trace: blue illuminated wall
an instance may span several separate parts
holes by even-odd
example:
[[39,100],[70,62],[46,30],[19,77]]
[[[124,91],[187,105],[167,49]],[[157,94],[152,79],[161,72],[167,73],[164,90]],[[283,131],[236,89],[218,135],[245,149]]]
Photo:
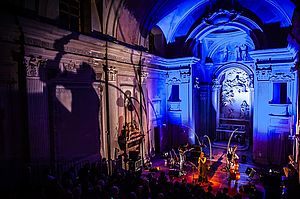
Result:
[[[167,119],[170,123],[190,127],[200,138],[208,134],[213,140],[218,141],[218,130],[224,122],[230,125],[234,122],[246,127],[241,130],[246,132],[246,145],[251,146],[253,150],[252,156],[255,161],[263,163],[280,164],[286,161],[287,153],[292,153],[296,142],[290,139],[296,132],[298,99],[298,75],[294,65],[298,61],[297,54],[298,50],[297,46],[288,44],[288,32],[295,7],[290,1],[250,1],[235,1],[230,10],[223,7],[216,1],[197,1],[184,1],[175,9],[159,21],[157,25],[162,30],[169,46],[168,50],[172,53],[171,57],[184,56],[177,51],[178,47],[186,53],[185,57],[191,56],[199,59],[188,65],[183,63],[184,57],[169,63],[167,74],[166,93]],[[179,99],[172,102],[173,88],[174,84],[179,90]],[[187,67],[189,72],[183,72],[182,67]],[[182,79],[186,74],[189,78]],[[195,143],[197,140],[190,139]]]

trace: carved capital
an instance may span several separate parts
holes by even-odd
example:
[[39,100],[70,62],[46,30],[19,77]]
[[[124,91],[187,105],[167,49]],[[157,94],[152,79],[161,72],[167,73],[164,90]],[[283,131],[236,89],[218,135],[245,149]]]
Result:
[[98,67],[100,65],[101,61],[101,59],[100,59],[93,58],[89,60],[89,64],[93,66],[94,67]]
[[70,60],[69,62],[62,62],[61,64],[64,72],[65,71],[76,73],[78,68],[79,68],[79,65],[74,62],[75,61]]
[[141,83],[145,83],[145,82],[147,78],[149,73],[145,71],[141,71]]
[[212,79],[213,86],[211,87],[214,89],[220,89],[221,86],[219,80],[217,78],[213,78],[215,79]]
[[166,74],[167,78],[166,79],[166,83],[170,85],[176,84],[180,84],[182,83],[180,74],[177,70],[176,72],[169,72]]
[[181,82],[184,83],[189,83],[190,82],[190,78],[191,74],[189,69],[187,70],[181,70],[180,73]]
[[96,80],[99,81],[102,79],[102,73],[100,72],[96,72]]
[[257,80],[260,81],[269,81],[270,77],[272,73],[272,70],[266,69],[258,69],[260,70],[256,70]]
[[116,68],[111,66],[111,67],[108,68],[108,81],[115,81],[116,79],[117,72],[118,72]]
[[39,75],[39,67],[40,67],[44,66],[47,60],[48,59],[44,59],[40,56],[36,57],[32,56],[24,57],[24,64],[26,67],[26,71],[27,77],[38,77]]

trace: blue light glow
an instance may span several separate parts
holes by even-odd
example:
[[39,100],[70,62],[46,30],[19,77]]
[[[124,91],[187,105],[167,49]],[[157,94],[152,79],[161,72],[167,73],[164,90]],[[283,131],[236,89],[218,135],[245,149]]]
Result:
[[[192,22],[197,21],[192,14],[196,12],[203,13],[203,10],[209,1],[205,0],[200,1],[186,0],[181,3],[170,13],[156,24],[162,29],[168,43],[174,42],[176,37],[185,36],[190,30],[193,24]],[[281,27],[286,27],[291,26],[291,21],[295,7],[295,5],[289,0],[284,0],[279,2],[279,0],[260,0],[250,1],[238,0],[238,3],[245,7],[257,15],[264,24],[273,24],[279,22]],[[260,29],[253,21],[244,17],[239,18],[240,22],[241,23],[253,24],[253,26],[246,26],[252,29]]]

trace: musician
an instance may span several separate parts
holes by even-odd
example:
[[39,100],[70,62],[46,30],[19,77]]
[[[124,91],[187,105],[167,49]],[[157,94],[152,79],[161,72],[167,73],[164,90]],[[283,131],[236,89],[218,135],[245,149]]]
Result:
[[179,163],[180,171],[183,171],[183,167],[186,160],[186,153],[191,150],[193,150],[190,147],[189,143],[187,143],[184,145],[179,147]]
[[237,182],[240,178],[239,166],[238,159],[233,160],[231,163],[230,161],[229,174],[229,180],[235,180],[235,183],[237,183]]
[[239,162],[238,164],[239,157],[236,153],[237,147],[237,145],[233,145],[235,146],[229,148],[227,154],[227,162],[226,160],[227,165],[227,169],[229,176],[228,180],[236,180],[236,182],[240,179],[239,166]]
[[289,155],[288,157],[289,161],[288,164],[288,168],[293,172],[297,172],[298,168],[297,169],[297,164],[294,160],[293,155]]
[[284,183],[287,189],[287,194],[290,199],[292,195],[293,196],[299,194],[298,189],[299,189],[297,185],[298,185],[298,169],[297,164],[294,160],[293,154],[288,156],[289,161],[285,167],[283,169],[285,176],[285,178]]
[[234,147],[229,147],[227,154],[227,158],[226,163],[227,163],[226,167],[227,165],[227,170],[229,170],[231,165],[234,164],[235,161],[239,159],[239,157],[236,153],[237,147],[237,145],[232,146]]
[[202,183],[204,182],[208,182],[207,171],[208,168],[207,163],[207,158],[205,156],[204,152],[201,152],[199,157],[198,160],[198,174],[199,172],[198,182]]

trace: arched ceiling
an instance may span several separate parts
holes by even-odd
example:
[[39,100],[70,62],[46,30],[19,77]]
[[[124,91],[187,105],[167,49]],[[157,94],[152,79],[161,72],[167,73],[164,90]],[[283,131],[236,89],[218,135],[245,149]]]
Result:
[[175,37],[179,37],[186,34],[197,20],[202,17],[205,12],[214,5],[218,4],[221,9],[232,9],[233,7],[240,6],[248,10],[258,17],[263,24],[267,24],[280,23],[281,28],[290,26],[293,13],[295,6],[291,0],[138,0],[140,1],[132,0],[125,0],[125,3],[140,22],[141,24],[141,31],[145,33],[150,31],[157,24],[163,31],[168,42],[171,42]]
[[[190,55],[196,53],[198,43],[214,43],[220,46],[228,44],[228,40],[232,40],[235,34],[241,35],[240,43],[243,43],[254,49],[273,48],[287,47],[287,36],[292,25],[292,19],[296,5],[296,0],[138,0],[118,0],[123,2],[125,6],[139,23],[139,30],[143,38],[146,38],[154,27],[160,29],[163,33],[170,51],[174,48],[184,48],[184,53]],[[174,54],[169,56],[182,56],[180,53],[177,55],[175,49]],[[208,45],[206,50],[211,49]],[[224,13],[228,16],[223,17]],[[211,50],[213,52],[217,47]]]
[[156,24],[162,29],[166,38],[167,42],[172,42],[177,37],[185,36],[199,18],[203,17],[208,8],[215,4],[221,4],[221,6],[229,8],[233,5],[243,7],[253,13],[260,21],[263,25],[279,23],[281,27],[286,27],[291,26],[292,17],[295,6],[290,0],[222,0],[222,2],[217,0],[158,0],[152,3],[152,9],[148,12],[143,24],[144,28],[149,28]]

